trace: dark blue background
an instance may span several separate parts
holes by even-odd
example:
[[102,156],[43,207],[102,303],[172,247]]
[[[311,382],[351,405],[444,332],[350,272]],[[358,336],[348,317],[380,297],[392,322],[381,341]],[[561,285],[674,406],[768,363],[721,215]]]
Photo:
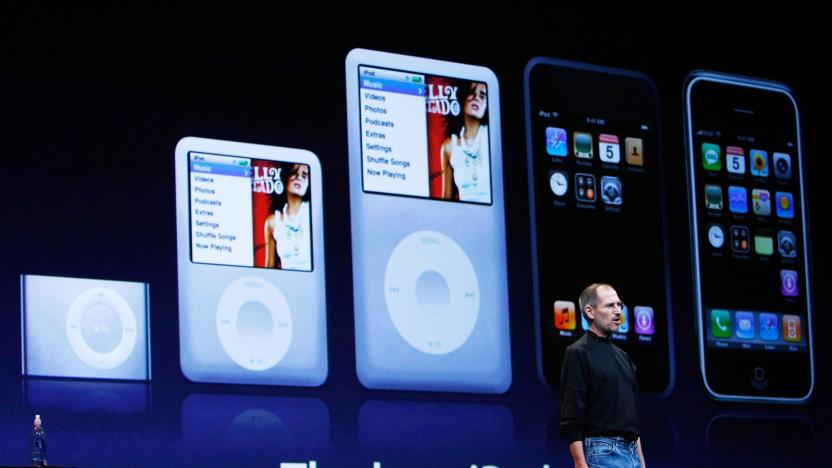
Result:
[[[366,14],[367,4],[352,10],[305,12],[275,8],[231,12],[222,8],[127,11],[7,11],[0,15],[0,220],[0,353],[0,464],[27,464],[32,415],[43,414],[51,463],[88,466],[171,465],[277,465],[281,461],[317,461],[319,466],[442,466],[563,466],[570,463],[567,446],[558,434],[559,398],[542,390],[535,373],[522,71],[529,58],[541,55],[641,70],[656,79],[661,98],[672,273],[677,378],[674,391],[665,399],[643,396],[643,448],[651,466],[776,465],[820,464],[822,442],[830,440],[829,330],[824,321],[829,294],[823,288],[828,250],[820,225],[826,212],[825,92],[815,74],[816,62],[804,56],[822,43],[816,29],[750,20],[705,18],[685,26],[648,19],[645,13],[615,20],[551,8],[507,14],[475,12],[484,7],[424,4],[407,13]],[[514,383],[508,393],[496,396],[369,391],[356,380],[354,359],[344,67],[346,53],[355,46],[488,66],[500,78],[506,197]],[[686,74],[697,67],[783,80],[795,89],[803,115],[804,149],[814,255],[816,384],[813,401],[805,407],[726,404],[709,400],[701,381],[694,328],[682,120],[682,86]],[[310,149],[318,155],[323,165],[330,375],[326,385],[313,389],[193,384],[179,370],[173,153],[176,142],[186,135]],[[20,377],[19,274],[23,273],[150,282],[153,381],[150,385]]]

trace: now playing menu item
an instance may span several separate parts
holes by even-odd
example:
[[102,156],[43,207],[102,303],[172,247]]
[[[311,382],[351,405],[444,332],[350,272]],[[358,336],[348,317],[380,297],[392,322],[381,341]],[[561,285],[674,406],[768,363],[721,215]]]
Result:
[[499,87],[495,75],[487,68],[355,48],[347,57],[346,65],[356,357],[357,378],[366,388],[432,391],[503,393],[512,385],[505,248],[505,226],[499,124]]
[[317,386],[324,382],[328,373],[326,329],[325,262],[322,236],[323,228],[321,169],[316,155],[304,150],[189,137],[181,140],[176,148],[177,251],[179,278],[180,363],[183,374],[192,381],[205,382],[276,385]]

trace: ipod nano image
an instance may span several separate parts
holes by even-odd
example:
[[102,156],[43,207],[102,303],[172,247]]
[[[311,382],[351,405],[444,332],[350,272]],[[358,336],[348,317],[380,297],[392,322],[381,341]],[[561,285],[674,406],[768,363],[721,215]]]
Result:
[[151,380],[149,325],[149,286],[144,283],[31,275],[21,275],[22,374],[31,376],[131,380]]
[[327,378],[326,310],[321,170],[318,157],[305,150],[188,137],[179,141],[175,152],[177,217],[177,248],[179,283],[180,364],[185,377],[197,382],[303,386],[320,386]]
[[488,68],[360,49],[349,52],[346,61],[356,360],[358,378],[366,388],[457,392],[504,393],[511,384],[509,321],[498,80]]

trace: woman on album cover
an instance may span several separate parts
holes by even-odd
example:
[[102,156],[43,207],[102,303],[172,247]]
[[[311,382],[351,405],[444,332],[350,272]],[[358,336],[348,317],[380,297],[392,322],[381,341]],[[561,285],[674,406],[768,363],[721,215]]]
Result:
[[449,136],[441,146],[442,176],[442,198],[454,200],[490,203],[490,179],[489,146],[487,110],[487,86],[483,83],[471,82],[462,95],[462,111],[458,117],[449,122],[447,129]]
[[[283,197],[276,198],[272,208],[273,213],[266,218],[264,227],[266,243],[265,259],[267,268],[312,271],[309,195],[309,166],[305,164],[292,164],[289,173],[283,172],[285,191],[285,202]],[[280,202],[284,202],[281,207]]]

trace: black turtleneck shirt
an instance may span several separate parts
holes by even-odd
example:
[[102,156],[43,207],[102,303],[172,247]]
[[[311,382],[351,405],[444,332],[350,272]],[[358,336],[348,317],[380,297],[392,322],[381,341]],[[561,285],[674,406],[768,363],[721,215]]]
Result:
[[633,440],[640,436],[638,390],[635,367],[627,353],[611,343],[609,338],[599,336],[588,330],[585,335],[566,349],[561,374],[561,432],[571,443],[588,437],[601,436],[618,436]]

